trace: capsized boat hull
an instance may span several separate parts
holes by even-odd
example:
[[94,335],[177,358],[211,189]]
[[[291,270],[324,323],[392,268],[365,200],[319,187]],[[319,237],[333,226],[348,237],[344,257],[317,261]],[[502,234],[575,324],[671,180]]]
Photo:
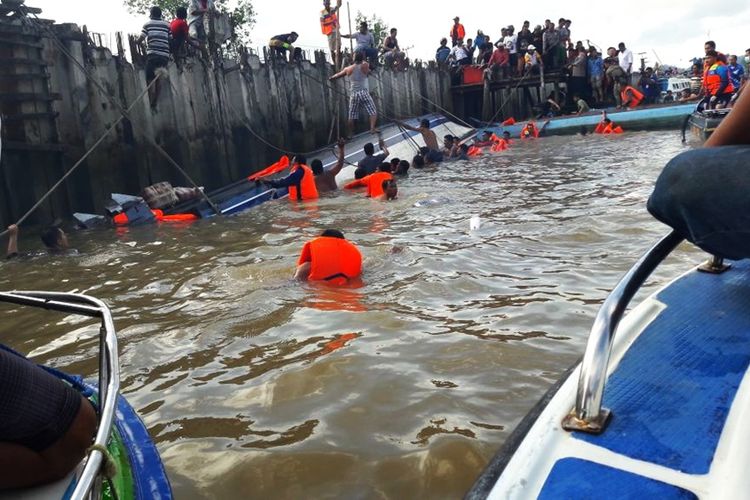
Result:
[[750,410],[750,315],[746,314],[750,303],[750,265],[743,260],[721,276],[691,271],[640,304],[621,322],[614,342],[603,403],[613,415],[600,436],[563,430],[561,423],[575,405],[580,366],[565,374],[518,427],[472,489],[466,498],[700,498],[705,499],[750,498],[750,478],[746,472],[750,463],[750,427],[746,425]]

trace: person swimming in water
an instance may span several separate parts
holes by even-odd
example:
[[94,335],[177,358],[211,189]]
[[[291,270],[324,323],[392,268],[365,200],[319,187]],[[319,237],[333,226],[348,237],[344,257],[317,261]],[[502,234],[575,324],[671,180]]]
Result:
[[413,127],[397,120],[393,120],[396,124],[407,130],[420,133],[425,143],[427,149],[427,153],[423,155],[427,164],[443,162],[443,154],[440,150],[436,134],[430,129],[430,121],[427,119],[422,119],[419,127]]
[[313,173],[315,179],[315,183],[319,194],[323,193],[336,191],[338,188],[336,181],[336,177],[341,171],[344,165],[345,159],[345,140],[339,139],[338,144],[337,162],[334,167],[326,171],[320,159],[313,160],[310,167]]
[[341,231],[333,229],[327,229],[318,237],[306,243],[303,248],[299,258],[294,278],[301,281],[318,281],[333,285],[345,285],[360,276],[362,271],[362,255],[355,245],[347,240]]
[[[47,252],[52,255],[61,255],[69,253],[76,253],[75,250],[70,249],[68,238],[66,233],[56,225],[52,225],[44,230],[41,236],[41,239],[46,248]],[[8,243],[6,257],[11,259],[19,256],[18,244],[19,228],[15,224],[8,227]]]
[[383,193],[378,199],[389,201],[396,200],[398,195],[398,187],[396,179],[387,179],[383,181],[381,186]]

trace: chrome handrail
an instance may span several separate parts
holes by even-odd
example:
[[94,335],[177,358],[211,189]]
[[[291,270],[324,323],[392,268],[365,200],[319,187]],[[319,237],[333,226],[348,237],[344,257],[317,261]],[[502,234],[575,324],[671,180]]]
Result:
[[[104,302],[92,297],[80,294],[49,292],[15,292],[0,292],[0,302],[5,302],[76,314],[101,319],[99,367],[99,390],[100,418],[94,444],[96,448],[107,446],[114,420],[120,381],[119,376],[119,365],[116,333],[110,310]],[[85,500],[94,487],[104,461],[104,454],[94,447],[89,455],[74,491],[70,498],[74,500]]]
[[601,433],[610,415],[609,410],[602,408],[602,398],[606,382],[609,361],[613,342],[617,327],[629,303],[645,281],[658,266],[683,240],[675,231],[663,238],[636,263],[620,281],[604,302],[598,313],[590,334],[584,356],[582,360],[575,407],[562,423],[564,429],[594,433]]

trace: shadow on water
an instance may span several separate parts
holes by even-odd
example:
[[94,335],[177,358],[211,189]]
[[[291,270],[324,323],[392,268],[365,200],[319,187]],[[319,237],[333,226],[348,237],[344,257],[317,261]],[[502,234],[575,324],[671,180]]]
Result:
[[[310,208],[274,203],[235,217],[183,226],[141,227],[119,232],[88,232],[71,236],[82,255],[72,258],[44,258],[2,263],[0,288],[75,291],[93,294],[111,304],[119,332],[123,391],[146,422],[163,455],[178,498],[290,498],[313,497],[398,498],[460,498],[513,427],[556,378],[580,356],[597,306],[622,274],[666,230],[646,214],[645,202],[662,165],[682,148],[675,133],[651,133],[618,137],[552,138],[521,145],[499,156],[445,166],[434,172],[417,172],[400,184],[400,199],[386,205],[349,192],[322,199]],[[45,362],[88,375],[95,373],[96,324],[54,314],[7,307],[0,340]],[[364,285],[360,288],[339,290],[295,285],[290,279],[302,242],[328,227],[338,227],[359,245],[365,257]],[[670,260],[649,285],[649,291],[702,258],[689,247]],[[470,233],[469,218],[479,214],[483,227]],[[28,234],[21,242],[28,248],[36,244]]]

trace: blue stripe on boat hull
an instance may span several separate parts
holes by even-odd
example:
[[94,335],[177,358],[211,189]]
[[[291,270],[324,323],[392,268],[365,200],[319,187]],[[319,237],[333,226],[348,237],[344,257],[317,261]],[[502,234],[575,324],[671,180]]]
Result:
[[734,269],[720,276],[693,272],[677,281],[656,297],[667,306],[641,334],[610,378],[604,394],[604,404],[613,411],[612,421],[601,436],[575,434],[577,438],[630,457],[692,474],[708,473],[732,403],[750,362],[750,264],[745,261],[734,264]]

